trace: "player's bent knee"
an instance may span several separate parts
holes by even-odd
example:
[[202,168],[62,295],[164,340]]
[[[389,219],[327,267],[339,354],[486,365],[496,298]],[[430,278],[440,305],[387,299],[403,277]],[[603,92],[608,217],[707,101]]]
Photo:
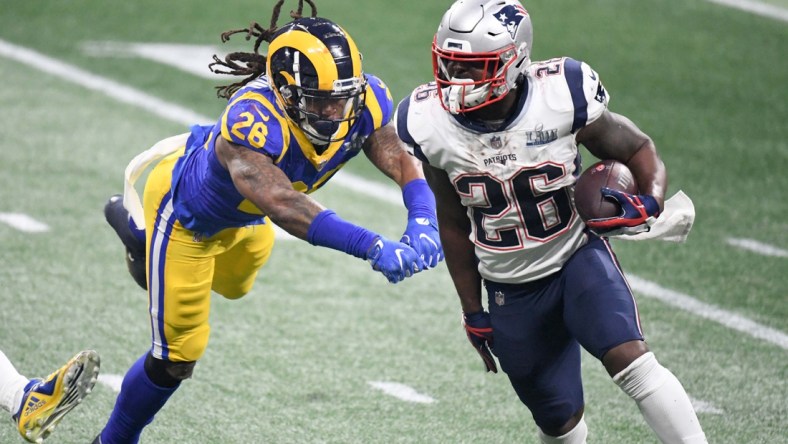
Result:
[[257,276],[257,273],[250,275],[219,279],[215,279],[212,286],[212,290],[217,293],[228,299],[238,299],[244,296],[250,292]]
[[602,362],[608,373],[611,377],[621,372],[639,358],[649,352],[649,350],[645,342],[641,340],[633,340],[614,347],[602,356]]
[[180,384],[180,382],[191,377],[196,361],[175,362],[156,358],[149,353],[145,361],[145,369],[146,373],[153,383],[162,387],[174,387]]
[[662,366],[658,362],[652,352],[648,352],[637,358],[627,367],[613,377],[614,382],[628,395],[637,401],[642,400],[661,387],[667,377],[668,371]]
[[228,299],[238,299],[244,296],[251,290],[251,286],[247,287],[242,287],[234,286],[230,287],[220,286],[215,286],[211,289],[218,294]]
[[582,410],[579,414],[578,418],[576,414],[567,424],[567,426],[572,425],[558,432],[553,432],[549,434],[540,428],[537,429],[538,435],[541,442],[547,444],[585,444],[586,442],[588,431],[587,426],[584,419]]

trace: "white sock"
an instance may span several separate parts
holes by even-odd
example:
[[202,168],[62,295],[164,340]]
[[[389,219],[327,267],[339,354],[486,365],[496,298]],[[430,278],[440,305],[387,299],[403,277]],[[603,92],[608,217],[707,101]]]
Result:
[[546,444],[586,444],[587,432],[587,426],[584,420],[584,416],[581,416],[580,420],[576,426],[566,434],[556,437],[546,435],[542,430],[538,428],[537,431],[541,443]]
[[12,414],[16,413],[19,407],[23,393],[24,388],[30,380],[19,374],[14,366],[2,351],[0,351],[0,406],[5,410]]
[[687,394],[678,379],[667,369],[658,363],[653,353],[648,352],[635,360],[625,369],[613,377],[614,382],[628,395],[634,399],[646,421],[656,434],[662,443],[671,444],[701,444],[708,443]]

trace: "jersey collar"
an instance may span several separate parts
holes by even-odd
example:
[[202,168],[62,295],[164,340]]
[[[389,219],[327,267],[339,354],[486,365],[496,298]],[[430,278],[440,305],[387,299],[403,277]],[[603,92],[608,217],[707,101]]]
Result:
[[524,75],[515,93],[519,94],[518,100],[507,118],[503,121],[501,125],[496,128],[490,129],[483,121],[471,119],[462,114],[452,115],[456,122],[462,126],[479,133],[491,133],[505,130],[520,115],[528,97],[528,91],[529,85]]

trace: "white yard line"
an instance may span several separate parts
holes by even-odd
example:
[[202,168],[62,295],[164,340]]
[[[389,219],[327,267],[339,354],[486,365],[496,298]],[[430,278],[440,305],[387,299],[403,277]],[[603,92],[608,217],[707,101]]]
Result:
[[433,403],[437,401],[430,396],[418,393],[415,389],[403,384],[392,382],[370,381],[367,383],[375,388],[380,390],[389,395],[408,402],[419,403]]
[[118,394],[120,392],[123,379],[125,375],[115,374],[110,374],[100,373],[97,382],[109,388]]
[[739,238],[727,238],[726,241],[729,245],[756,253],[761,255],[777,257],[788,257],[788,251],[780,248],[751,239]]
[[788,22],[788,9],[779,6],[751,0],[706,0],[709,2],[742,10],[748,12],[770,18],[786,22]]
[[208,65],[213,62],[212,56],[217,55],[223,59],[226,55],[218,47],[210,45],[199,45],[156,43],[145,43],[102,41],[92,41],[81,44],[81,50],[87,55],[97,57],[108,57],[119,58],[140,57],[170,66],[196,76],[213,80],[227,78],[227,75],[216,74],[209,70]]
[[633,290],[643,295],[657,299],[667,304],[681,309],[703,318],[709,319],[729,328],[745,333],[751,336],[774,344],[788,351],[788,335],[780,331],[757,323],[747,318],[696,299],[690,296],[662,287],[657,284],[627,273],[627,278]]
[[725,414],[722,409],[718,408],[711,403],[706,401],[700,400],[694,398],[690,398],[690,400],[694,410],[698,413],[714,414],[719,415]]
[[[149,95],[130,87],[96,75],[29,49],[0,40],[0,55],[93,90],[98,91],[124,103],[137,106],[167,120],[188,125],[197,122],[210,122],[209,118],[179,106]],[[784,349],[788,349],[788,336],[780,331],[761,325],[744,317],[703,302],[686,295],[661,287],[656,284],[633,275],[627,276],[634,290],[646,296],[655,298],[673,306],[757,338],[770,342]],[[383,185],[345,172],[341,172],[332,180],[337,184],[347,187],[353,191],[360,193],[398,205],[402,205],[400,193],[392,187]]]
[[50,227],[44,223],[40,222],[25,214],[19,213],[0,213],[0,222],[4,223],[18,230],[31,233],[37,233],[49,231]]
[[[128,86],[97,75],[24,47],[0,39],[0,55],[17,61],[70,82],[100,93],[126,104],[139,107],[163,119],[188,126],[197,123],[211,123],[213,119],[172,103],[160,99]],[[294,238],[279,227],[275,227],[278,240],[290,240]],[[140,151],[145,148],[140,146]]]
[[191,110],[163,100],[133,88],[94,74],[35,51],[0,39],[0,55],[27,65],[37,70],[42,71],[83,87],[103,94],[121,102],[141,108],[161,118],[187,126],[197,123],[210,123],[216,120],[196,113]]

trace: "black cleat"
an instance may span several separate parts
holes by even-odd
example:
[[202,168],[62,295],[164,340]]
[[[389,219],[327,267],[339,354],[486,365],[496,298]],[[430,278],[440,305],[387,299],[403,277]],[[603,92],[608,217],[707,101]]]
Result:
[[114,230],[126,248],[126,261],[128,270],[135,281],[141,288],[147,290],[145,251],[145,243],[136,237],[129,226],[129,216],[128,212],[123,205],[123,196],[118,194],[111,197],[105,205],[104,210],[105,217],[107,221]]

